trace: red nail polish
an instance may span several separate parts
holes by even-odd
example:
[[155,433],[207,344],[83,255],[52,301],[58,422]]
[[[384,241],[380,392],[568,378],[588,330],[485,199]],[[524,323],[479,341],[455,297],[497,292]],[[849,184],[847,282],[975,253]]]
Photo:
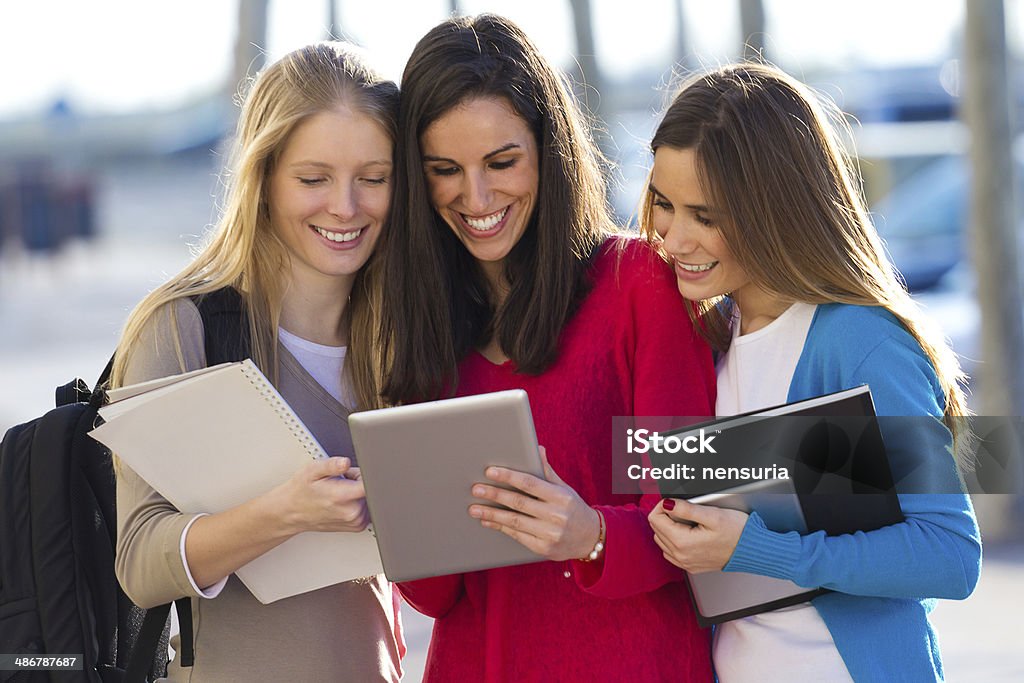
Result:
[[664,510],[670,511],[674,509],[676,502],[674,499],[668,498],[670,499],[662,499],[662,506]]

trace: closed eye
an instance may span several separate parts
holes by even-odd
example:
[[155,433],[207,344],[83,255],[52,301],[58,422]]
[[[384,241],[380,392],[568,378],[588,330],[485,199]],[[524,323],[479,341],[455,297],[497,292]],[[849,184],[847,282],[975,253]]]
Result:
[[451,176],[457,174],[459,170],[458,167],[452,166],[432,166],[428,168],[430,173],[437,176]]
[[314,186],[323,183],[326,179],[323,177],[299,177],[298,179],[301,184],[309,186]]
[[518,161],[517,157],[512,159],[491,162],[489,165],[491,169],[496,170],[504,170],[513,167]]

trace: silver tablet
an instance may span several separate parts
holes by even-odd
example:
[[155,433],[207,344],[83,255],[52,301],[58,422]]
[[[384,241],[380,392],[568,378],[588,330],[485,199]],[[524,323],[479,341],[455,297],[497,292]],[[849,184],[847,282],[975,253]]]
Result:
[[544,477],[527,393],[522,390],[512,390],[355,413],[348,418],[357,461],[366,489],[368,506],[386,576],[395,582],[544,560],[501,532],[485,528],[468,514],[470,504],[485,502],[472,496],[471,487],[476,482],[489,482],[483,472],[490,466],[501,466]]
[[[820,594],[820,589],[802,587],[787,580],[740,572],[712,571],[687,575],[699,622],[703,627],[804,602]],[[806,526],[799,500],[791,480],[764,480],[713,493],[690,498],[689,502],[749,512],[756,510],[770,530],[806,532]]]

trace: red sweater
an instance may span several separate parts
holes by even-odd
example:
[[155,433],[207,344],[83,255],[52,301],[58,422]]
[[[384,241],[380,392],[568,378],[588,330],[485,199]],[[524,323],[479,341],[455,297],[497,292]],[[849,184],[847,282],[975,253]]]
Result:
[[[597,506],[605,516],[607,527],[604,560],[592,563],[545,562],[421,580],[398,585],[405,599],[419,611],[436,619],[425,674],[425,681],[712,681],[708,634],[697,627],[682,572],[666,561],[655,543],[646,516],[659,497],[612,494],[612,416],[706,416],[713,412],[715,380],[710,351],[693,331],[671,270],[640,240],[629,240],[622,254],[606,245],[592,267],[593,289],[562,333],[558,360],[540,376],[517,375],[512,361],[496,366],[474,351],[460,363],[459,395],[523,388],[528,393],[538,437],[554,470],[588,503]],[[567,567],[572,568],[573,578],[563,576]]]

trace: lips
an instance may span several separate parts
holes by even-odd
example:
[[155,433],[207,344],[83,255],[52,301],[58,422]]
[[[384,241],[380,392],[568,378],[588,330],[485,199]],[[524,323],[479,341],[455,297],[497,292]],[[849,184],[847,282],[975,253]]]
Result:
[[310,228],[328,242],[330,247],[336,249],[349,249],[354,248],[361,242],[360,238],[366,233],[369,226],[365,226],[352,229],[334,230],[311,224]]
[[460,213],[459,214],[464,224],[476,233],[489,233],[503,226],[510,207],[507,206],[495,212],[481,216],[472,216]]
[[719,263],[718,260],[703,264],[688,264],[678,261],[675,262],[677,267],[687,272],[694,273],[700,273],[709,271]]

